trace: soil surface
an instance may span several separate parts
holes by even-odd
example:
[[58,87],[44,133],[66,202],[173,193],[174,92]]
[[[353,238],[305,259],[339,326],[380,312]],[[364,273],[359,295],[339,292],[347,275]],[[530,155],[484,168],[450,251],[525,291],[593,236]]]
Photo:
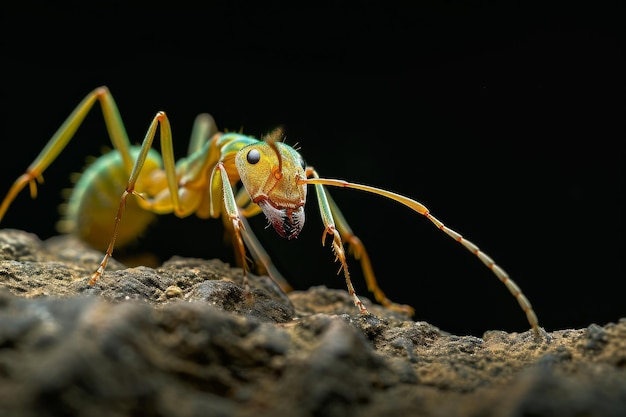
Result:
[[284,295],[269,278],[250,275],[253,297],[247,299],[241,285],[242,271],[217,260],[174,258],[157,267],[128,268],[113,259],[95,287],[87,282],[103,256],[70,236],[56,237],[42,242],[37,236],[17,230],[0,229],[0,415],[5,416],[251,416],[324,416],[329,417],[426,416],[626,416],[626,318],[582,328],[545,332],[537,340],[530,331],[514,334],[496,330],[486,332],[482,338],[450,334],[427,323],[389,311],[361,296],[371,315],[359,315],[346,291],[317,287]]

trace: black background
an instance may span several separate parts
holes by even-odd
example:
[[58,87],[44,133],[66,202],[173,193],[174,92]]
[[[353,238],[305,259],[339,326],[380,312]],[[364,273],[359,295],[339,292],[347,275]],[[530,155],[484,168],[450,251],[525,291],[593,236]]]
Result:
[[[212,112],[220,128],[260,136],[279,124],[285,127],[288,143],[298,143],[305,160],[324,176],[374,185],[411,196],[425,204],[435,216],[473,242],[496,260],[524,290],[547,330],[601,324],[626,316],[624,281],[624,53],[621,30],[623,11],[606,1],[580,5],[570,2],[462,2],[440,1],[397,7],[391,2],[294,4],[278,2],[249,6],[239,2],[209,3],[191,8],[152,3],[150,8],[121,8],[116,2],[56,3],[54,8],[21,2],[20,10],[5,6],[2,15],[2,189],[7,191],[82,97],[99,84],[109,86],[119,106],[132,142],[139,142],[156,111],[166,110],[172,124],[177,156],[184,156],[193,119],[200,112]],[[524,331],[528,326],[516,302],[481,262],[422,217],[399,204],[357,191],[330,190],[356,233],[366,244],[383,288],[393,300],[415,306],[417,320],[426,320],[453,333],[478,335],[488,329]],[[61,189],[70,187],[69,174],[81,170],[88,155],[98,155],[109,142],[99,110],[94,111],[56,162],[47,171],[36,202],[24,190],[6,215],[1,226],[27,229],[45,238],[53,235]],[[320,246],[322,227],[314,200],[309,201],[306,226],[297,241],[282,241],[261,217],[252,222],[274,260],[297,289],[320,284],[345,289],[329,248]],[[230,249],[222,245],[221,222],[164,216],[139,244],[138,250],[154,250],[165,260],[174,254],[231,260]],[[350,262],[357,291],[367,297],[357,261]]]

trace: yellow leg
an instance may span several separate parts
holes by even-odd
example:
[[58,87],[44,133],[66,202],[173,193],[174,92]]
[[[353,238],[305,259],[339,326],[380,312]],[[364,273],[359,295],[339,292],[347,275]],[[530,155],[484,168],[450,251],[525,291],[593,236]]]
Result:
[[206,141],[210,139],[214,134],[218,133],[218,129],[215,120],[210,114],[202,113],[197,116],[194,122],[187,154],[190,155],[198,151],[200,151]]
[[[229,181],[229,177],[223,162],[219,161],[212,171],[210,184],[213,184],[215,175],[218,175],[221,181],[223,196],[223,200],[227,215],[231,222],[236,245],[238,249],[239,255],[242,260],[243,278],[243,285],[246,298],[249,303],[252,301],[252,295],[247,274],[248,268],[246,252],[242,235],[244,227],[233,191]],[[213,187],[209,190],[213,193]]]
[[413,316],[415,312],[413,307],[406,305],[396,303],[390,300],[381,289],[378,283],[368,254],[365,247],[360,239],[355,235],[330,194],[327,194],[329,207],[335,219],[338,229],[343,237],[344,241],[348,244],[348,251],[356,260],[360,261],[361,266],[368,290],[373,294],[377,302],[389,309]]
[[182,211],[179,199],[178,190],[178,184],[176,180],[175,163],[173,150],[171,130],[169,122],[164,112],[159,112],[152,121],[142,144],[141,149],[132,169],[126,188],[122,194],[119,204],[117,214],[114,223],[112,236],[106,251],[104,257],[96,271],[92,275],[89,284],[94,285],[99,277],[103,274],[109,259],[112,255],[120,223],[127,197],[132,194],[142,198],[135,190],[136,181],[142,169],[148,153],[151,148],[157,127],[160,123],[160,139],[164,166],[169,192],[169,198],[176,214],[180,214]]
[[15,181],[0,205],[0,223],[10,205],[22,189],[28,184],[32,199],[37,197],[37,183],[43,183],[43,173],[47,168],[58,156],[72,138],[85,117],[92,108],[96,101],[100,102],[103,115],[112,144],[120,153],[127,171],[130,172],[133,165],[129,150],[130,146],[129,140],[116,104],[108,88],[103,86],[93,90],[81,101],[49,141],[44,148],[23,174]]
[[[336,257],[335,260],[340,262],[341,265],[338,273],[343,270],[347,288],[350,295],[361,314],[369,314],[366,308],[357,295],[351,280],[348,268],[344,249],[340,234],[335,225],[333,214],[328,201],[328,197],[322,185],[315,185],[316,195],[322,219],[325,229],[322,235],[322,244],[324,246],[327,234],[332,236],[332,250]],[[307,171],[307,175],[312,175],[317,177],[317,173],[310,167]]]

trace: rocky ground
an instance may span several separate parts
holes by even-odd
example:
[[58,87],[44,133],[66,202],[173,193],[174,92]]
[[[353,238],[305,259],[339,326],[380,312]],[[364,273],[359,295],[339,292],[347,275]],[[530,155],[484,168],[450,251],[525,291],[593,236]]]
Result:
[[486,332],[482,338],[452,335],[433,326],[383,309],[362,297],[372,314],[360,317],[346,292],[318,287],[284,296],[266,277],[251,276],[254,298],[247,304],[241,287],[241,271],[217,260],[174,258],[156,268],[127,268],[114,260],[95,287],[86,283],[102,255],[67,236],[42,241],[34,235],[15,230],[0,230],[0,416],[256,416],[343,416],[626,416],[626,318],[585,328],[545,332],[539,341],[530,333]]

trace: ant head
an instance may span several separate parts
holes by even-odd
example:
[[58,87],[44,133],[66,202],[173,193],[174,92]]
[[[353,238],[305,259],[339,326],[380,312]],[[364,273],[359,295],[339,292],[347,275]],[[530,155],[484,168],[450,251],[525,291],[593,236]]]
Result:
[[254,202],[260,206],[269,222],[280,235],[287,238],[294,238],[301,232],[304,222],[304,206],[306,199],[306,185],[297,183],[299,179],[306,178],[305,169],[306,165],[303,159],[295,149],[281,141],[283,137],[282,129],[278,128],[266,136],[263,141],[255,142],[242,148],[236,155],[236,165],[241,181]]

